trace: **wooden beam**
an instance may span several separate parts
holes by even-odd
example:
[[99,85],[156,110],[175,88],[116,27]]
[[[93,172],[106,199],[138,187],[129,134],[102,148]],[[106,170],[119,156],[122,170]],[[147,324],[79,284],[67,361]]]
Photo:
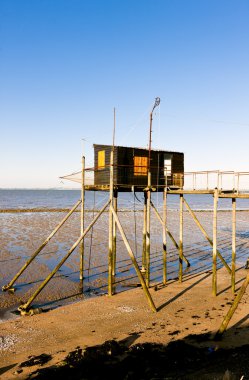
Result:
[[248,273],[240,289],[231,306],[228,312],[224,318],[220,327],[216,335],[217,338],[223,334],[227,327],[231,319],[239,304],[239,303],[245,292],[249,283],[249,273]]
[[235,280],[236,262],[236,198],[232,198],[232,267],[231,280],[232,292],[235,293]]
[[229,193],[227,194],[223,193],[219,193],[219,198],[227,198],[234,199],[232,198],[240,199],[238,198],[243,199],[249,199],[249,193],[238,193],[240,194],[234,193]]
[[[165,226],[163,221],[158,211],[154,205],[152,201],[151,204],[151,205],[158,219],[162,225],[168,235],[176,248],[179,252],[179,246],[171,233],[166,226]],[[186,263],[189,268],[190,264],[188,260],[187,259],[183,253],[183,259]]]
[[212,275],[212,292],[215,297],[217,294],[217,218],[218,198],[218,189],[215,189],[214,196],[214,202],[213,221],[213,263],[212,270],[213,268]]
[[[82,234],[84,230],[84,218],[85,198],[85,158],[83,155],[82,160],[82,174],[81,193],[81,223],[80,234]],[[84,263],[84,239],[82,239],[80,246],[80,279],[82,282],[82,292],[83,290],[83,283]]]
[[166,227],[167,223],[167,187],[165,187],[163,195],[163,221],[164,225],[163,232],[163,284],[166,285],[167,281],[167,235],[165,227]]
[[[208,235],[206,231],[198,219],[193,211],[190,207],[188,203],[184,197],[184,203],[187,209],[194,220],[196,224],[197,225],[212,247],[213,247],[213,242],[211,238]],[[217,255],[222,262],[224,266],[225,266],[229,273],[230,274],[231,274],[231,270],[230,268],[222,256],[219,250],[217,248]]]
[[154,303],[142,274],[140,270],[133,252],[128,241],[124,231],[120,222],[117,214],[114,209],[112,205],[110,205],[110,208],[113,214],[114,220],[116,223],[129,255],[132,261],[134,267],[143,289],[146,297],[153,312],[156,312],[157,310]]
[[[108,247],[109,245],[108,254],[108,295],[111,296],[113,295],[113,215],[111,209],[109,211],[109,240]],[[110,204],[113,205],[113,158],[114,154],[113,149],[110,153],[110,190],[109,194]]]
[[147,221],[147,193],[148,192],[144,191],[144,200],[143,217],[143,238],[142,255],[142,272],[145,273],[146,271],[146,233],[147,229],[146,225]]
[[180,220],[179,221],[179,228],[180,226],[179,235],[179,282],[182,282],[183,267],[182,263],[183,265],[183,194],[180,194],[180,201],[179,216]]
[[39,247],[27,261],[22,267],[19,271],[10,282],[6,285],[2,287],[2,290],[5,291],[9,289],[13,286],[16,281],[35,258],[43,249],[57,232],[64,224],[81,203],[81,200],[79,200],[62,220],[55,228],[51,233]]
[[102,214],[109,204],[111,200],[107,200],[109,201],[104,205],[100,211],[89,225],[84,231],[83,233],[77,240],[73,245],[68,252],[64,257],[54,269],[47,277],[35,292],[29,299],[26,304],[21,305],[18,309],[20,311],[24,311],[28,310],[30,306],[33,301],[38,295],[46,285],[60,268],[65,262],[80,243],[81,241],[86,235]]
[[150,218],[151,214],[150,210],[151,194],[151,174],[152,173],[148,172],[148,182],[147,201],[147,207],[146,230],[146,275],[145,273],[146,280],[146,284],[148,288],[150,284]]

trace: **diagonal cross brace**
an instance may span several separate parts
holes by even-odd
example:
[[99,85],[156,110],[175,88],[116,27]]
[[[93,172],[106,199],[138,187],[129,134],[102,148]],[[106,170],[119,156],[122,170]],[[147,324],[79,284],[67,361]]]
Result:
[[[178,251],[180,250],[180,248],[176,241],[171,233],[165,225],[158,211],[154,205],[152,201],[151,200],[151,205],[156,214],[156,215],[158,219],[162,225],[164,229],[172,241]],[[183,259],[186,263],[188,268],[189,266],[190,268],[190,264],[187,258],[183,255]]]
[[142,287],[144,291],[146,297],[152,310],[152,311],[157,312],[157,310],[149,291],[142,274],[140,270],[133,252],[131,248],[127,238],[121,224],[117,214],[112,205],[111,203],[110,205],[110,209],[112,212],[114,220],[117,225],[125,245],[133,264]]
[[56,227],[46,239],[27,261],[19,271],[10,282],[6,285],[2,287],[2,291],[6,291],[10,289],[15,290],[12,287],[17,280],[31,263],[36,257],[43,249],[57,232],[64,224],[67,220],[77,208],[82,201],[80,200],[79,200],[68,213],[63,219]]
[[[190,214],[194,220],[196,224],[197,225],[212,247],[213,247],[213,242],[211,238],[208,235],[206,231],[199,221],[195,214],[190,207],[185,198],[183,198],[185,205]],[[225,260],[222,256],[219,250],[217,248],[217,254],[220,259],[221,260],[223,264],[226,268],[228,271],[230,275],[232,273],[231,269],[228,265]]]
[[52,278],[55,274],[65,262],[76,248],[85,236],[103,213],[105,209],[106,209],[110,202],[110,200],[108,200],[108,201],[102,208],[92,221],[77,240],[69,250],[62,260],[59,263],[54,269],[47,277],[40,286],[25,304],[21,305],[18,309],[22,314],[22,311],[25,315],[25,313],[29,308],[31,304],[38,295],[47,284]]
[[239,304],[239,303],[245,292],[249,283],[249,275],[248,273],[243,283],[228,312],[224,318],[220,327],[215,337],[218,338],[223,334],[227,327],[231,319]]

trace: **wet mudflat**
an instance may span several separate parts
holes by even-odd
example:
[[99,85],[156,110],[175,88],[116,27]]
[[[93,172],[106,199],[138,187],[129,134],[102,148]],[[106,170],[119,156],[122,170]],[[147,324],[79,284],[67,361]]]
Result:
[[[248,290],[244,296],[222,341],[218,342],[209,339],[218,329],[234,298],[230,288],[231,280],[226,270],[218,259],[218,296],[213,298],[211,289],[212,249],[187,212],[184,212],[184,253],[190,262],[190,269],[184,264],[184,275],[182,284],[178,282],[178,254],[172,243],[167,239],[168,262],[167,271],[169,283],[166,287],[162,286],[162,229],[154,216],[151,225],[151,294],[156,304],[158,313],[152,313],[141,289],[136,287],[138,281],[120,236],[117,240],[117,259],[116,296],[106,297],[107,286],[108,214],[104,214],[85,240],[85,265],[83,293],[79,281],[79,250],[75,251],[70,258],[36,299],[34,305],[51,311],[34,316],[4,321],[14,315],[10,312],[30,296],[64,255],[80,234],[80,216],[78,212],[58,233],[19,279],[14,294],[0,293],[1,320],[0,351],[0,376],[4,379],[50,378],[87,379],[111,378],[130,379],[201,379],[225,379],[237,379],[248,379],[248,343],[249,339],[248,316]],[[6,284],[63,217],[62,213],[33,213],[9,214],[0,214],[0,239],[1,255],[0,276],[1,286]],[[237,212],[237,231],[236,292],[241,285],[248,271],[244,267],[249,253],[247,222],[249,215],[248,211]],[[121,221],[138,262],[141,266],[142,234],[142,213],[120,212]],[[218,216],[218,247],[227,262],[231,263],[231,211],[221,211]],[[177,210],[168,210],[168,227],[178,242],[179,236],[179,215]],[[208,233],[212,238],[212,212],[207,211],[195,213]],[[90,223],[93,215],[88,212],[86,223]],[[86,302],[72,303],[82,299]]]
[[[2,379],[54,378],[78,379],[82,378],[91,379],[111,378],[142,379],[162,378],[177,379],[223,379],[225,372],[233,374],[227,378],[248,379],[248,346],[249,336],[248,313],[248,289],[244,296],[221,342],[212,339],[218,329],[234,298],[230,285],[230,278],[225,268],[218,270],[218,297],[212,296],[211,275],[210,271],[199,274],[185,275],[182,283],[172,279],[166,287],[152,287],[150,291],[158,311],[154,314],[149,307],[141,288],[137,288],[121,292],[112,297],[92,297],[85,301],[66,305],[45,313],[3,322],[1,326],[0,357],[0,371]],[[248,272],[242,268],[236,272],[236,292]]]
[[[55,306],[93,296],[106,294],[107,290],[108,240],[107,228],[108,224],[108,213],[105,213],[85,238],[85,265],[83,291],[79,278],[79,248],[74,252],[36,299],[33,306],[50,308]],[[63,217],[63,213],[53,213],[45,212],[41,213],[0,214],[0,286],[6,285],[20,268],[51,232]],[[63,257],[79,236],[80,232],[80,213],[75,213],[72,217],[55,236],[16,282],[16,290],[14,294],[0,293],[0,316],[2,320],[10,317],[10,311],[15,309],[29,298],[46,277]],[[188,275],[207,271],[212,269],[212,249],[197,227],[189,214],[184,212],[184,253],[190,262],[191,267],[187,269],[184,262],[184,273]],[[118,232],[117,241],[117,258],[116,291],[117,293],[137,284],[138,280],[125,247]],[[120,212],[120,218],[129,241],[139,264],[141,265],[142,239],[142,212]],[[162,228],[152,213],[151,232],[151,280],[153,285],[162,283]],[[218,216],[218,247],[227,261],[231,263],[231,211],[221,211]],[[249,211],[242,211],[237,213],[237,267],[243,266],[248,256],[248,242],[247,219],[249,215]],[[178,277],[178,253],[168,237],[167,244],[168,258],[167,273],[169,281]],[[178,242],[179,233],[179,216],[177,210],[169,210],[168,215],[168,227]],[[211,237],[212,235],[212,212],[207,211],[195,213]],[[86,213],[86,225],[90,223],[95,214]]]

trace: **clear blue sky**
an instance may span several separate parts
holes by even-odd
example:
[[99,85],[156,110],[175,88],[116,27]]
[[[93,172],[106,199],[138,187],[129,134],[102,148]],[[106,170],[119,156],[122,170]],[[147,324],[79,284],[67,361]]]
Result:
[[92,143],[112,143],[113,107],[117,108],[117,128],[116,143],[121,145],[144,146],[148,145],[149,111],[156,95],[161,97],[161,105],[155,114],[153,132],[153,147],[185,152],[185,170],[225,169],[236,170],[249,170],[249,0],[99,0],[0,0],[0,126],[1,130],[0,167],[0,187],[52,187],[61,186],[58,176],[80,169],[82,150],[82,138],[86,138],[85,149],[88,164],[92,162]]

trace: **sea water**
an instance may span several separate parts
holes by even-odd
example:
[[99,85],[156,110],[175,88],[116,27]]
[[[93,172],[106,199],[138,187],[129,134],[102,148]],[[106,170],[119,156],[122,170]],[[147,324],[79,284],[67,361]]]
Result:
[[[71,208],[81,196],[80,190],[38,189],[0,189],[0,210],[13,209],[26,209],[39,208],[50,209]],[[119,193],[118,198],[118,203],[119,209],[134,209],[138,210],[143,208],[144,197],[141,192],[137,193],[129,192],[127,193]],[[185,197],[193,210],[212,210],[213,206],[213,196],[208,194],[186,194]],[[110,193],[101,191],[86,191],[85,198],[85,205],[86,209],[100,209],[108,199]],[[179,196],[171,194],[167,198],[167,205],[168,209],[179,209]],[[152,193],[152,200],[157,207],[162,207],[163,201],[163,197],[162,193]],[[219,199],[218,205],[219,209],[227,210],[231,209],[231,199]],[[249,199],[237,199],[237,210],[249,209]]]

